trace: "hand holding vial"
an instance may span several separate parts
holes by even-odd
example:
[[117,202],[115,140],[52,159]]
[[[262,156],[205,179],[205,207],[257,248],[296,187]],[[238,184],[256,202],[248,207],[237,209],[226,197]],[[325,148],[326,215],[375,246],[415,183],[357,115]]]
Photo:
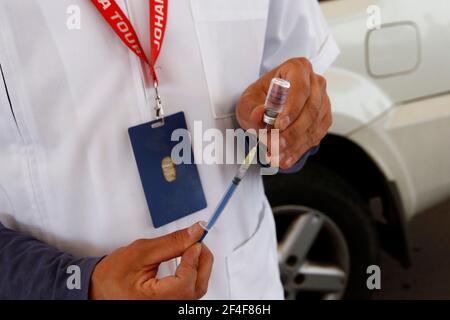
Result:
[[[287,169],[291,167],[309,150],[318,145],[327,132],[332,122],[331,105],[326,89],[326,81],[324,77],[315,73],[310,62],[305,58],[295,58],[287,61],[263,76],[245,90],[238,103],[236,110],[236,118],[243,129],[262,129],[268,124],[260,119],[265,119],[267,94],[273,78],[281,78],[290,83],[290,89],[284,107],[272,127],[279,130],[279,154],[271,154],[272,162],[279,163],[281,169]],[[267,147],[272,151],[270,140]],[[267,112],[269,118],[271,113]]]

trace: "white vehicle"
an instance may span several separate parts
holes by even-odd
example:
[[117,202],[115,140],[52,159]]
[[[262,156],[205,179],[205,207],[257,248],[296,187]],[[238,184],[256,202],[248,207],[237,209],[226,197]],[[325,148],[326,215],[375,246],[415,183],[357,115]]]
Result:
[[[319,154],[310,159],[304,170],[298,174],[266,177],[266,190],[276,215],[280,244],[280,265],[287,298],[365,298],[371,296],[366,284],[368,266],[379,263],[378,257],[381,249],[391,254],[405,266],[409,264],[407,224],[414,215],[450,196],[450,30],[449,26],[450,8],[448,0],[332,0],[322,2],[322,7],[342,52],[340,57],[327,74],[329,93],[333,103],[334,124],[329,135],[323,141]],[[377,18],[381,18],[381,25],[376,26]]]

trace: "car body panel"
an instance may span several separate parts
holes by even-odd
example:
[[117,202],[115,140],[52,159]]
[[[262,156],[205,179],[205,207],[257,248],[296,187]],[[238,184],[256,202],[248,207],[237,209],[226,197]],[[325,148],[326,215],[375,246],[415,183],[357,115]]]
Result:
[[[331,27],[332,32],[341,50],[341,55],[327,74],[329,93],[333,106],[334,123],[330,132],[346,137],[361,147],[377,164],[388,180],[397,184],[407,218],[450,196],[450,19],[450,8],[448,0],[380,0],[376,1],[356,0],[334,0],[321,3]],[[381,29],[369,30],[367,23],[374,5],[378,6],[381,20]]]
[[[450,91],[450,63],[445,64],[441,63],[450,60],[450,9],[448,0],[380,0],[376,1],[354,0],[333,0],[322,3],[322,8],[331,27],[332,33],[337,41],[342,53],[335,63],[336,67],[349,70],[368,78],[396,103],[402,102]],[[418,27],[420,46],[420,64],[414,71],[406,74],[396,75],[380,78],[371,76],[368,69],[367,49],[366,42],[371,33],[379,32],[379,30],[369,30],[366,24],[372,14],[366,10],[373,5],[379,6],[382,30],[395,24],[410,24]],[[402,55],[402,51],[392,51],[387,40],[385,44],[378,42],[377,46],[385,46],[380,48],[375,48],[385,63],[389,63],[396,54]],[[403,36],[399,28],[399,39]]]
[[331,129],[331,133],[345,136],[371,122],[383,113],[390,109],[393,104],[391,100],[377,87],[367,79],[356,73],[338,68],[331,68],[325,75],[328,85],[328,92],[333,108],[334,121]]

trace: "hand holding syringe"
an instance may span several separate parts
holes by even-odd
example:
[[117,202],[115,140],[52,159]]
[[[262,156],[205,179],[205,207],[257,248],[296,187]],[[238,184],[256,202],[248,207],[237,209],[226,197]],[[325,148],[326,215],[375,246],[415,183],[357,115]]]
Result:
[[[282,112],[287,100],[290,84],[288,81],[278,78],[274,78],[271,82],[265,104],[265,113],[262,121],[266,124],[266,129],[273,124],[280,113]],[[228,203],[237,187],[245,175],[252,163],[257,153],[258,145],[257,143],[249,152],[246,157],[243,164],[240,167],[233,179],[225,194],[208,222],[207,225],[202,225],[205,231],[200,241],[201,243],[215,224]]]

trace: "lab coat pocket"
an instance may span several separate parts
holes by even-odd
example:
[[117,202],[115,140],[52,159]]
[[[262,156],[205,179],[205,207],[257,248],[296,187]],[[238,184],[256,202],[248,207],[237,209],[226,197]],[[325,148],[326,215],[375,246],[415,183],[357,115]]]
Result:
[[191,0],[192,10],[198,37],[206,79],[208,85],[213,115],[216,119],[229,117],[234,115],[235,105],[241,93],[253,82],[257,80],[259,76],[265,41],[265,35],[269,4],[267,0]]
[[239,300],[256,299],[282,299],[282,292],[279,276],[278,264],[277,259],[273,217],[269,216],[270,212],[265,202],[259,218],[259,222],[256,230],[253,235],[232,252],[227,258],[227,265],[229,274],[230,288],[230,298]]

